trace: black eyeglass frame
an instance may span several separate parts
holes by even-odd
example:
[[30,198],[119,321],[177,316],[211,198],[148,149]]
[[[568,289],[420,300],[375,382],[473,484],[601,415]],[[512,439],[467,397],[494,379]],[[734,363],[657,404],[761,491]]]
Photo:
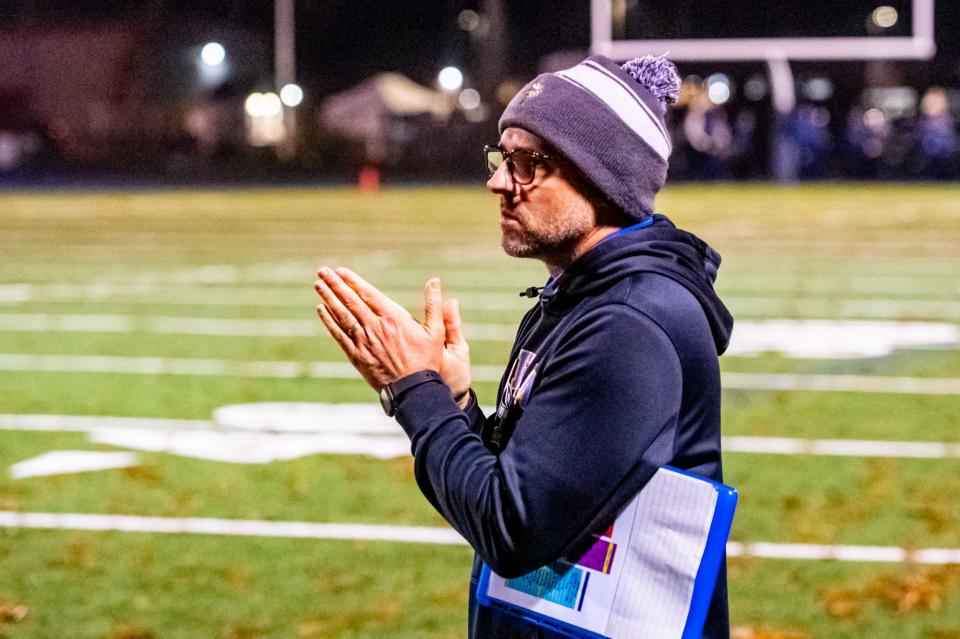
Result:
[[[537,165],[543,163],[543,159],[561,163],[567,162],[566,158],[543,153],[537,151],[521,148],[514,149],[509,151],[505,150],[499,145],[484,145],[484,156],[488,173],[488,177],[492,177],[500,165],[494,167],[489,158],[490,154],[494,152],[502,154],[503,159],[501,163],[506,162],[512,178],[517,184],[525,186],[531,184],[535,178]],[[516,169],[516,164],[511,157],[518,154],[524,154],[530,157],[534,163],[528,179],[521,179],[518,175]]]

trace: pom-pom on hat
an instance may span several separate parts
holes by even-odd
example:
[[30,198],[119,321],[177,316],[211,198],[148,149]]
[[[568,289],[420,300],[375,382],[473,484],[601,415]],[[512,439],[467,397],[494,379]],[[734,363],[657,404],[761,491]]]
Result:
[[589,181],[630,218],[641,221],[652,215],[655,196],[664,184],[672,146],[665,120],[667,106],[678,100],[680,79],[675,66],[664,57],[650,55],[628,61],[622,66],[603,56],[594,56],[569,69],[540,75],[523,88],[510,102],[499,120],[499,132],[511,127],[519,127],[540,137],[573,163]]

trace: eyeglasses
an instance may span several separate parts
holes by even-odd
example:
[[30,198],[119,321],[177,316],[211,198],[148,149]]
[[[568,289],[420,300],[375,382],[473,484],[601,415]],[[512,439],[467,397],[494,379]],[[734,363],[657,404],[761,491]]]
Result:
[[524,185],[530,184],[534,179],[537,166],[545,160],[552,160],[558,162],[565,162],[564,158],[553,156],[530,150],[520,148],[509,151],[504,150],[498,145],[487,145],[483,148],[489,177],[492,177],[502,164],[506,161],[512,177],[517,184]]

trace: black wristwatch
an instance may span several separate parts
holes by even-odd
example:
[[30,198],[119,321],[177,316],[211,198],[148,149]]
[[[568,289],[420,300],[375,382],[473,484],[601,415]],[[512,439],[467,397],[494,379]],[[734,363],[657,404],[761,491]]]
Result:
[[424,370],[406,376],[382,387],[379,392],[379,398],[381,406],[388,417],[394,416],[396,412],[398,399],[401,394],[410,389],[420,384],[434,380],[442,381],[439,373],[431,370]]

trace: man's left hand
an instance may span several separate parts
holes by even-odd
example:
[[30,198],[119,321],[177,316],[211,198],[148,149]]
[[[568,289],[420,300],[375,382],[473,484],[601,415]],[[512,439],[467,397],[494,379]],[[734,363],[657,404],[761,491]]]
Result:
[[318,314],[333,338],[340,346],[351,363],[375,390],[412,373],[424,370],[440,371],[443,361],[445,334],[442,298],[439,279],[434,278],[428,281],[425,288],[425,317],[423,323],[418,322],[402,307],[349,269],[323,267],[318,271],[319,279],[314,286],[324,302],[317,307]]

